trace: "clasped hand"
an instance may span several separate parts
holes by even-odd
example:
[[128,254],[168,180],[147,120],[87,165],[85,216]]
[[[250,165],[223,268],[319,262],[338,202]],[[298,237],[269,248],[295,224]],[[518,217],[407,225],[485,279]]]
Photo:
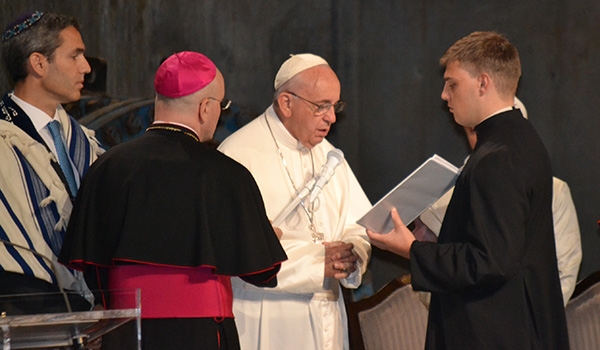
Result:
[[338,279],[346,278],[357,269],[357,264],[358,258],[353,249],[353,244],[340,241],[335,241],[333,242],[324,242],[325,250],[325,277],[332,277]]

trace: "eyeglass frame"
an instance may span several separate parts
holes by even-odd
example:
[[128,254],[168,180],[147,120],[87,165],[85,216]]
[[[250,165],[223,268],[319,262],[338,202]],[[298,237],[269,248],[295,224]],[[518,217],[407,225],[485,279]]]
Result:
[[[333,104],[328,102],[322,104],[318,104],[314,102],[300,96],[290,91],[284,91],[289,94],[313,105],[317,107],[317,110],[314,111],[315,116],[321,116],[326,114],[329,110],[329,109],[333,107],[335,113],[339,113],[343,111],[345,107],[346,103],[344,101],[340,100]],[[324,110],[320,113],[319,110]]]
[[226,98],[225,98],[221,100],[211,97],[207,97],[207,99],[215,100],[215,101],[219,102],[221,110],[224,111],[230,108],[232,101]]

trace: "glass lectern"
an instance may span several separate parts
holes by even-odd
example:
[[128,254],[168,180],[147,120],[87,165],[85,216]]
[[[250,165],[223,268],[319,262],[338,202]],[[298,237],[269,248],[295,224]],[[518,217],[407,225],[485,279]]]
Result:
[[[90,349],[93,343],[106,334],[128,322],[132,322],[136,324],[137,350],[141,350],[141,295],[140,290],[115,290],[93,293],[119,302],[109,303],[109,308],[90,311],[72,311],[67,293],[57,293],[53,296],[58,300],[63,300],[66,306],[64,312],[33,314],[13,314],[9,311],[0,311],[0,339],[2,343],[1,350],[23,349]],[[47,300],[49,294],[23,294],[23,295],[0,296],[0,305],[16,305],[24,303],[35,303],[43,298]]]

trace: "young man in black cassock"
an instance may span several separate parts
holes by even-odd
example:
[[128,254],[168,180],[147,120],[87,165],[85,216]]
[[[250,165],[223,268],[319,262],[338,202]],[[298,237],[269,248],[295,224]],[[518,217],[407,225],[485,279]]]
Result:
[[466,127],[474,127],[478,140],[474,150],[456,182],[456,186],[443,221],[438,242],[419,242],[401,221],[396,211],[391,212],[396,228],[387,234],[368,232],[373,244],[410,259],[413,289],[431,292],[426,349],[569,349],[569,344],[555,251],[552,212],[552,170],[547,152],[540,138],[532,126],[512,105],[521,71],[517,50],[501,35],[491,32],[475,32],[452,45],[442,57],[445,83],[442,95],[457,123]]

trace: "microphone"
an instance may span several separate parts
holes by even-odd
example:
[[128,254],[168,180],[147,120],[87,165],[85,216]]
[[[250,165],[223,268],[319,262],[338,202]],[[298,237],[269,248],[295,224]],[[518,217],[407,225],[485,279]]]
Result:
[[[34,255],[41,258],[50,264],[53,271],[54,270],[56,275],[56,269],[55,264],[53,260],[38,252],[25,246],[2,239],[0,239],[0,243],[30,252]],[[72,313],[71,305],[67,295],[60,282],[57,282],[60,293],[63,297],[68,313]],[[58,275],[56,277],[58,281]]]
[[333,175],[336,167],[342,163],[344,158],[343,152],[339,149],[330,150],[327,156],[327,162],[323,165],[320,173],[317,177],[314,185],[310,193],[309,202],[312,204],[316,199],[320,193],[322,189],[328,182]]
[[309,195],[311,190],[313,187],[316,179],[314,178],[308,181],[300,192],[280,213],[273,222],[273,226],[278,227],[282,224],[289,214],[303,201],[305,197]]

